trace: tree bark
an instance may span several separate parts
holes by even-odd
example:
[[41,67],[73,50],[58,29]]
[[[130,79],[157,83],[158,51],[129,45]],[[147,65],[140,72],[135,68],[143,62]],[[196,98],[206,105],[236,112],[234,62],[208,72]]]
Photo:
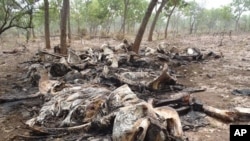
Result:
[[189,34],[192,34],[194,29],[195,22],[194,18],[193,20],[191,16],[190,19],[190,27]]
[[172,15],[174,10],[175,10],[176,6],[176,4],[172,9],[168,17],[166,26],[165,31],[165,37],[164,35],[165,39],[167,38],[167,34],[169,25],[170,19]]
[[126,24],[127,14],[129,2],[131,0],[124,0],[124,8],[123,19],[121,28],[120,32],[124,35],[125,35],[125,28]]
[[35,27],[31,28],[32,32],[33,39],[37,38],[36,37],[35,31],[34,28]]
[[60,37],[61,53],[63,54],[67,54],[67,33],[66,35],[67,27],[68,12],[69,10],[68,11],[69,7],[69,0],[63,0],[63,6],[61,10],[61,25],[60,29],[61,33]]
[[71,21],[70,16],[70,4],[69,2],[68,15],[68,42],[71,43],[71,28],[70,19]]
[[155,28],[156,23],[161,12],[163,8],[167,2],[169,0],[162,0],[161,4],[158,10],[157,11],[153,21],[149,32],[148,41],[152,41],[153,32]]
[[34,31],[35,26],[34,28],[33,17],[33,13],[34,15],[33,10],[34,9],[32,4],[32,14],[30,15],[31,17],[30,18],[31,30],[33,38],[34,40],[36,38],[35,33],[35,29]]
[[26,43],[28,43],[30,39],[31,33],[30,34],[30,29],[27,29],[26,32]]
[[240,17],[238,17],[236,18],[235,27],[235,31],[238,32],[239,30],[239,21]]
[[51,48],[50,43],[50,36],[49,21],[49,4],[48,0],[44,0],[45,15],[44,19],[45,17],[45,24],[44,22],[45,26],[45,44],[47,49],[50,49]]
[[133,51],[138,54],[139,49],[141,41],[143,37],[143,35],[145,31],[145,29],[147,25],[149,19],[152,13],[153,9],[157,3],[158,0],[151,0],[151,2],[150,2],[146,12],[143,19],[138,32],[137,33],[133,46]]

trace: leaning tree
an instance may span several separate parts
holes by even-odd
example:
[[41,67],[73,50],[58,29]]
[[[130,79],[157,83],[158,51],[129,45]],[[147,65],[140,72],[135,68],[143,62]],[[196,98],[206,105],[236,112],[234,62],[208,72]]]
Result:
[[157,10],[152,23],[150,28],[148,37],[148,41],[152,41],[152,38],[153,34],[156,24],[156,23],[163,8],[168,1],[169,0],[162,0],[160,5],[158,9]]
[[141,41],[143,37],[144,32],[151,15],[154,8],[157,3],[158,0],[151,0],[145,14],[140,26],[139,31],[137,33],[133,46],[133,51],[138,54]]

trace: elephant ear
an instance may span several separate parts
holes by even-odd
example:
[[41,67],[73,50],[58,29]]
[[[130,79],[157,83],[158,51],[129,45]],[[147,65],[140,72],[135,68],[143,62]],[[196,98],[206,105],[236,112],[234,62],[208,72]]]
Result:
[[144,140],[147,133],[147,131],[150,125],[150,122],[148,118],[144,118],[144,120],[143,118],[140,124],[137,128],[137,130],[135,134],[135,141],[143,141]]

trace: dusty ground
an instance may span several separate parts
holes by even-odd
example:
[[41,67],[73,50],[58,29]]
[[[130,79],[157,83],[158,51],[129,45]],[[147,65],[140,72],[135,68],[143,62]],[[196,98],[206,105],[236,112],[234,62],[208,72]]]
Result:
[[[231,95],[232,89],[250,88],[249,79],[250,81],[250,35],[245,34],[241,35],[233,36],[231,41],[227,36],[223,41],[223,46],[219,46],[219,37],[215,37],[211,35],[193,36],[183,36],[164,40],[149,42],[143,41],[141,47],[156,47],[157,43],[164,42],[170,43],[170,47],[175,46],[180,49],[184,49],[188,47],[195,47],[200,49],[204,52],[214,51],[215,53],[223,52],[224,58],[195,63],[177,68],[178,74],[184,76],[184,77],[178,79],[179,83],[189,86],[201,86],[207,88],[206,92],[195,93],[194,96],[205,103],[215,107],[228,109],[235,106],[250,107],[250,101],[249,97]],[[26,72],[20,63],[29,60],[30,58],[38,49],[43,47],[43,40],[37,39],[27,44],[22,42],[22,39],[19,39],[14,42],[8,38],[1,40],[0,47],[0,97],[21,96],[32,94],[38,91],[37,89],[28,84],[24,84],[21,79],[25,74]],[[26,133],[24,122],[32,116],[28,110],[29,108],[38,109],[41,100],[37,99],[36,100],[24,101],[9,103],[0,105],[0,140],[10,140],[15,135],[20,134],[25,135]],[[213,141],[217,140],[224,141],[229,141],[229,123],[222,123],[211,118],[207,117],[211,124],[196,131],[192,131],[184,132],[190,141]],[[98,47],[103,43],[109,41],[111,45],[116,45],[120,42],[110,39],[95,39],[82,42],[78,40],[73,41],[71,46],[75,49],[80,50],[85,47]],[[27,47],[28,51],[15,53],[16,54],[3,54],[2,51],[10,51],[14,49],[22,50],[22,44]],[[52,46],[60,43],[53,39]],[[250,124],[249,122],[243,124]]]

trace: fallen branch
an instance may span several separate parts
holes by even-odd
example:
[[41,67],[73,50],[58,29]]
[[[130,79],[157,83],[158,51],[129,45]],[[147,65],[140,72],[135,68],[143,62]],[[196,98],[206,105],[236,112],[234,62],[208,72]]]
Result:
[[194,93],[206,91],[206,88],[194,87],[188,87],[190,88],[186,88],[181,91],[185,92]]
[[56,57],[60,58],[67,57],[66,55],[62,55],[50,53],[46,51],[41,51],[40,49],[39,53],[50,55]]
[[31,95],[29,95],[25,97],[19,97],[5,98],[0,98],[0,104],[7,103],[8,102],[12,102],[16,101],[25,100],[36,98],[42,96],[44,96],[38,92],[38,93]]
[[3,51],[3,54],[14,54],[18,52],[15,48],[14,50],[8,51]]
[[42,133],[51,134],[67,133],[75,131],[86,131],[91,127],[91,123],[85,123],[87,124],[83,124],[78,126],[69,127],[61,128],[53,128],[37,127],[29,127],[29,129],[33,130],[33,131]]
[[224,110],[220,109],[210,106],[199,103],[194,100],[194,105],[193,103],[194,110],[199,111],[201,111],[212,117],[214,117],[221,120],[225,122],[229,122],[244,121],[249,121],[250,117],[250,108],[246,108],[238,107],[228,110]]
[[190,95],[188,94],[181,97],[172,99],[165,99],[161,100],[155,99],[153,103],[154,106],[156,107],[165,106],[171,104],[178,104],[185,105],[189,105],[189,103]]
[[236,112],[228,110],[223,110],[215,108],[211,106],[205,105],[203,105],[203,107],[204,113],[205,113],[210,116],[214,117],[226,122],[232,122],[237,120],[239,115]]
[[50,135],[36,136],[32,136],[18,135],[14,136],[11,140],[10,138],[11,141],[20,140],[40,140],[46,138],[58,138],[64,136],[65,136],[65,134],[62,134],[58,135]]

